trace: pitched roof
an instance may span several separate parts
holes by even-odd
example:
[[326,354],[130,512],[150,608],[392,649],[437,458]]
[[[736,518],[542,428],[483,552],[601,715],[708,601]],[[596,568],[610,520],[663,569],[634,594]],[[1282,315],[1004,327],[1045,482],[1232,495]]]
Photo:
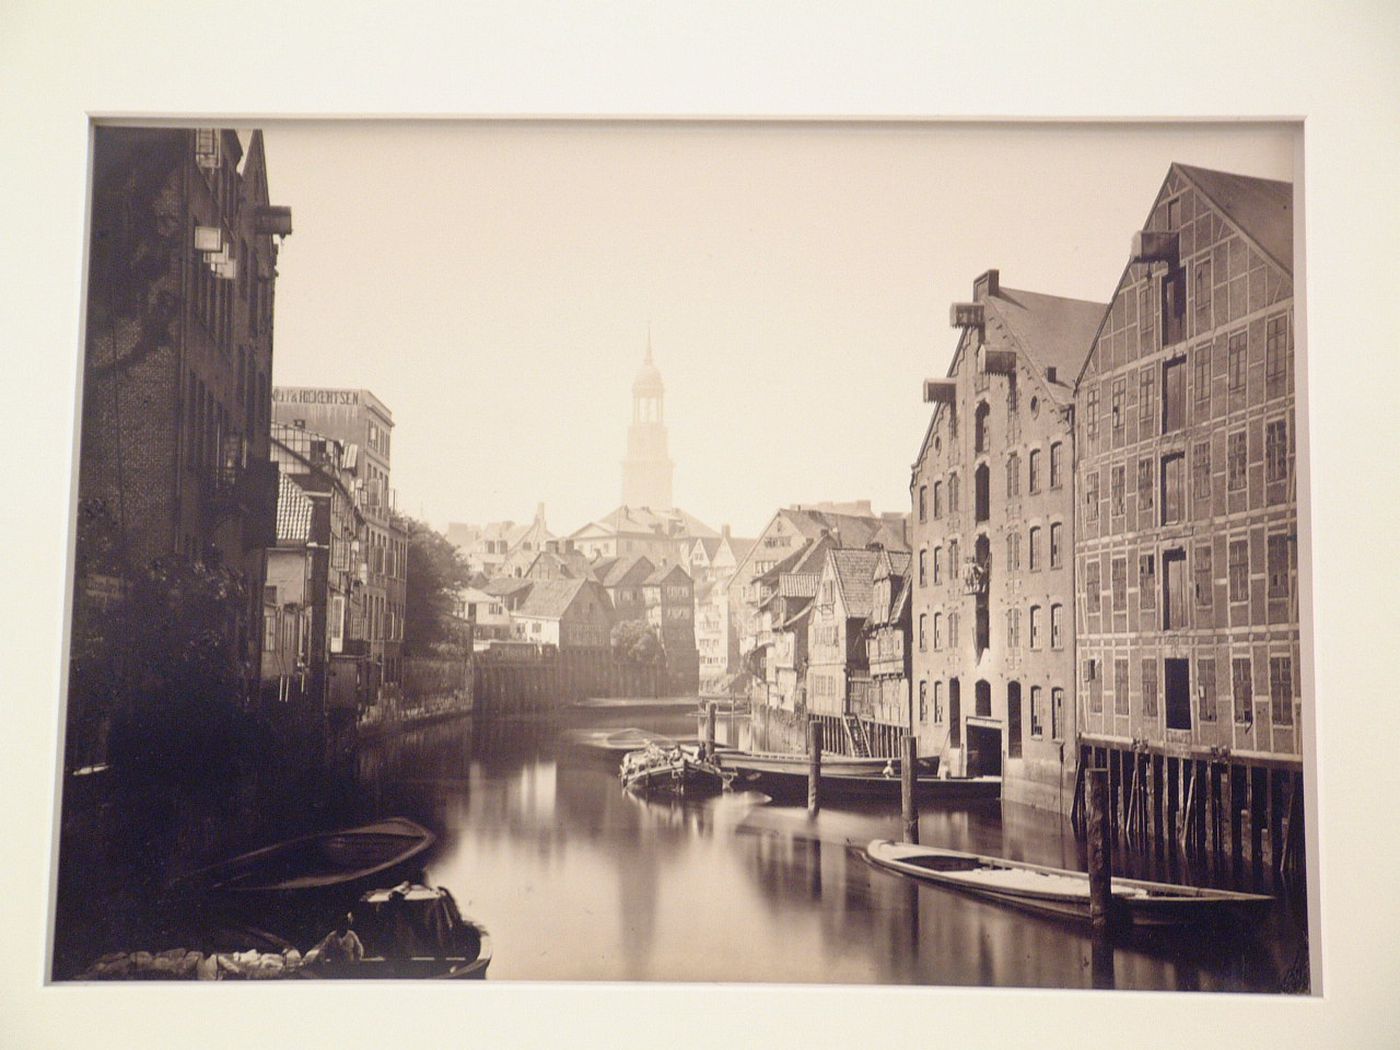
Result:
[[656,568],[644,582],[648,585],[659,585],[677,572],[684,576],[687,582],[691,581],[689,574],[678,562],[670,565],[664,565]]
[[279,484],[276,511],[276,535],[278,543],[303,543],[309,540],[313,508],[312,502],[290,474],[279,472]]
[[605,587],[642,583],[650,577],[655,569],[654,562],[642,555],[635,555],[616,559],[600,579]]
[[[622,505],[606,515],[587,524],[571,535],[578,536],[596,526],[607,535],[623,534],[657,536],[681,539],[719,536],[716,531],[683,510],[676,508],[660,510]],[[675,528],[674,533],[669,533],[667,528]]]
[[1293,226],[1292,215],[1293,185],[1289,182],[1242,175],[1175,163],[1175,167],[1232,223],[1276,263],[1291,275],[1293,271]]
[[525,600],[516,612],[518,616],[551,619],[559,619],[567,610],[581,589],[591,582],[583,579],[561,579],[537,582]]
[[496,577],[485,582],[481,589],[489,594],[502,597],[513,595],[522,590],[530,588],[541,582],[522,577]]
[[[1105,304],[1003,287],[994,295],[985,297],[988,341],[995,342],[999,328],[1010,334],[1018,350],[1037,367],[1048,391],[1057,401],[1066,402],[1072,398],[1073,385],[1092,347],[1095,334],[1109,306]],[[1056,382],[1049,382],[1047,372],[1050,367],[1056,370]]]
[[782,512],[804,537],[814,540],[820,537],[824,531],[833,534],[844,548],[864,547],[873,541],[893,549],[907,549],[902,529],[889,520],[879,516],[866,516],[837,513],[810,509],[789,508]]
[[872,609],[874,569],[879,552],[863,549],[835,548],[829,552],[828,564],[832,566],[837,583],[842,593],[848,618],[869,618]]
[[809,598],[801,607],[782,624],[782,628],[787,629],[801,626],[801,622],[809,619],[812,609],[813,603]]

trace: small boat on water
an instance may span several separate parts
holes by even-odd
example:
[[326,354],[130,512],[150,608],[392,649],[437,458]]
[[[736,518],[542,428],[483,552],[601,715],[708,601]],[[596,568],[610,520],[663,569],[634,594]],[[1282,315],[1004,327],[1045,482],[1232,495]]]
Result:
[[729,779],[725,772],[714,762],[701,757],[698,751],[679,748],[663,749],[653,745],[626,755],[621,764],[619,776],[626,789],[641,792],[665,791],[680,794],[701,794],[721,792],[727,785]]
[[436,839],[433,833],[407,818],[391,817],[363,826],[304,836],[246,853],[194,873],[182,880],[181,888],[223,897],[244,898],[256,897],[287,898],[332,894],[351,898],[367,890],[406,879],[418,870],[420,857]]
[[[896,758],[870,758],[822,755],[820,780],[822,797],[833,801],[898,800],[901,796],[901,761]],[[718,754],[717,761],[721,768],[732,775],[732,785],[761,791],[775,798],[805,797],[808,789],[809,759],[803,755],[725,751]],[[915,779],[915,798],[927,802],[965,802],[996,799],[1000,796],[1001,782],[999,777],[941,778],[935,775],[938,764],[937,756],[919,759]]]
[[292,942],[277,934],[251,927],[217,930],[203,936],[216,942],[201,949],[180,947],[158,951],[111,952],[101,957],[76,978],[80,980],[230,980],[307,979],[484,979],[492,958],[492,940],[483,925],[461,915],[449,890],[404,882],[396,887],[375,889],[363,895],[354,909],[353,928],[363,953],[360,958],[330,958],[324,942],[303,955]]
[[[865,850],[870,860],[881,867],[950,889],[1047,916],[1080,922],[1090,921],[1089,878],[1085,873],[938,848],[874,839]],[[1272,898],[1262,895],[1114,877],[1110,883],[1115,920],[1138,926],[1165,926],[1211,921],[1268,906]]]

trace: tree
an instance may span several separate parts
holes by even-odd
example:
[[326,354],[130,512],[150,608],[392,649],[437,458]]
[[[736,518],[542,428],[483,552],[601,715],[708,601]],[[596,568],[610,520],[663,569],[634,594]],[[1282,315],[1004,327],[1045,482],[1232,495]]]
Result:
[[454,591],[468,584],[470,571],[460,552],[446,537],[425,523],[409,518],[400,520],[408,536],[408,553],[403,635],[405,655],[419,655],[441,650],[445,646],[460,649],[462,642],[454,613]]
[[613,626],[610,636],[611,647],[618,660],[624,663],[646,666],[660,664],[664,658],[664,650],[660,639],[654,629],[644,621],[631,620],[617,623]]

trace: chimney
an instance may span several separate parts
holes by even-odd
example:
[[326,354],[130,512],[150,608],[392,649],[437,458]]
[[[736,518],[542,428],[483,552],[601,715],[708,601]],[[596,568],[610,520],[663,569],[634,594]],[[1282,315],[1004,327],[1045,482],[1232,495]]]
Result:
[[990,268],[976,279],[973,286],[973,296],[975,300],[981,300],[985,298],[999,295],[999,270]]
[[535,520],[537,522],[543,523],[545,519],[545,503],[540,501],[537,505]]
[[727,541],[731,538],[731,526],[727,523],[722,526],[721,535],[723,539]]

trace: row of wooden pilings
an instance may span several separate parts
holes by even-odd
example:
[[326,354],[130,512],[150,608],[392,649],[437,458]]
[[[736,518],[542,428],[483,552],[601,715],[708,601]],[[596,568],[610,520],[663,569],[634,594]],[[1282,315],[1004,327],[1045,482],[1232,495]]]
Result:
[[1187,856],[1221,868],[1227,865],[1239,877],[1248,868],[1257,882],[1268,871],[1277,876],[1304,867],[1303,779],[1301,771],[1274,763],[1249,762],[1230,757],[1161,754],[1144,748],[1091,744],[1081,746],[1078,780],[1070,819],[1077,833],[1087,833],[1088,800],[1086,770],[1103,768],[1106,780],[1106,822],[1111,843],[1160,853],[1180,851]]
[[[917,738],[905,734],[900,741],[901,810],[903,821],[903,837],[906,842],[918,843],[919,839],[915,781],[917,769]],[[821,775],[824,729],[823,722],[815,717],[808,721],[808,815],[814,817],[819,813],[821,804]],[[713,705],[709,713],[713,724]]]

